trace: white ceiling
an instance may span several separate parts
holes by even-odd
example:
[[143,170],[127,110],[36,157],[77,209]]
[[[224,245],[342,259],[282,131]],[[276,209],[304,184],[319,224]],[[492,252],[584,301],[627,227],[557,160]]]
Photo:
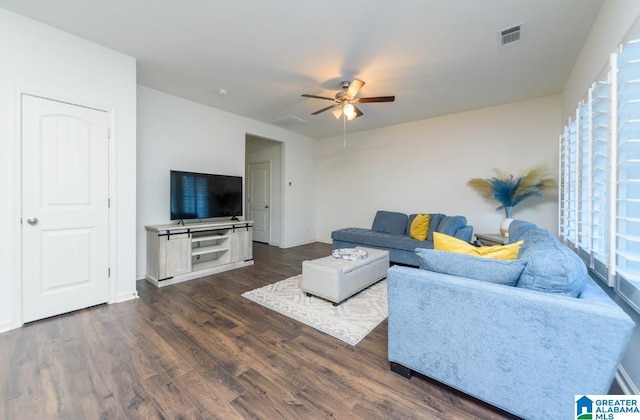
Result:
[[[313,117],[310,113],[331,104],[327,101],[299,97],[303,93],[332,97],[338,90],[340,81],[358,78],[366,82],[359,96],[396,95],[396,102],[360,104],[363,116],[347,123],[347,132],[359,131],[561,92],[599,10],[604,0],[404,0],[395,2],[376,0],[327,0],[312,2],[296,0],[240,0],[236,1],[194,0],[0,0],[0,6],[95,42],[136,58],[139,84],[267,123],[289,116],[301,117],[306,122],[286,128],[316,138],[342,134],[342,124],[329,111]],[[501,30],[523,22],[523,40],[508,47],[499,47],[498,34]],[[218,88],[228,89],[228,96],[218,95]]]

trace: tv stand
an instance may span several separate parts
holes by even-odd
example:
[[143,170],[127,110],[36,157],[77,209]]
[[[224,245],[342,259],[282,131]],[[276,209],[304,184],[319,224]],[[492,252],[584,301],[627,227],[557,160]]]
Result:
[[252,248],[252,237],[253,221],[234,220],[217,222],[204,222],[185,225],[155,225],[145,226],[147,234],[147,269],[146,280],[159,287],[177,283],[237,268],[253,265]]

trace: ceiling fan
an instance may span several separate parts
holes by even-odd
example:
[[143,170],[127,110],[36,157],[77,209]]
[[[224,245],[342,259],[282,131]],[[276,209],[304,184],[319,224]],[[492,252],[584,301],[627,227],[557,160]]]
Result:
[[302,94],[301,97],[313,98],[334,101],[335,103],[312,113],[311,115],[316,115],[328,110],[333,109],[332,114],[338,119],[343,115],[348,121],[363,115],[362,111],[354,104],[361,103],[386,102],[393,102],[396,96],[362,97],[357,98],[356,96],[365,83],[363,80],[355,79],[352,81],[342,81],[340,84],[342,90],[337,93],[334,98],[307,94]]

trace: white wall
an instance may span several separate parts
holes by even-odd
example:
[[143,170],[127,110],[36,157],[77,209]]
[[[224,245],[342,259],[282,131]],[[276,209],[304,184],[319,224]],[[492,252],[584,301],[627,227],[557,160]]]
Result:
[[315,232],[306,230],[299,220],[301,215],[313,215],[315,200],[315,163],[313,159],[314,145],[313,139],[273,126],[255,121],[148,88],[138,86],[138,169],[137,188],[138,194],[137,229],[137,279],[144,278],[146,269],[146,248],[145,225],[169,223],[169,171],[173,169],[245,176],[245,135],[249,133],[256,136],[282,141],[284,150],[283,177],[292,181],[299,188],[289,188],[283,202],[284,224],[282,228],[281,245],[286,247],[315,240]]
[[114,129],[110,158],[110,177],[113,220],[117,222],[111,231],[112,244],[110,261],[114,283],[111,289],[111,301],[121,301],[135,297],[135,183],[130,181],[135,179],[136,81],[136,64],[134,59],[58,30],[4,10],[0,8],[0,49],[2,56],[0,71],[0,195],[3,199],[0,203],[0,262],[0,331],[20,326],[21,320],[20,274],[21,255],[20,245],[20,192],[18,184],[19,164],[19,124],[18,91],[27,91],[45,96],[93,106],[110,111],[113,117]]
[[[319,240],[330,242],[330,231],[344,227],[370,227],[376,211],[380,209],[409,213],[424,212],[466,216],[475,232],[497,233],[505,214],[494,209],[500,205],[497,201],[483,199],[465,183],[473,177],[487,178],[495,175],[492,167],[516,174],[536,164],[548,163],[557,169],[558,159],[558,135],[560,124],[560,95],[541,98],[456,114],[347,135],[347,146],[343,147],[342,135],[318,141],[318,196],[317,227]],[[557,191],[542,199],[530,198],[514,209],[514,217],[529,220],[553,232],[557,231]]]

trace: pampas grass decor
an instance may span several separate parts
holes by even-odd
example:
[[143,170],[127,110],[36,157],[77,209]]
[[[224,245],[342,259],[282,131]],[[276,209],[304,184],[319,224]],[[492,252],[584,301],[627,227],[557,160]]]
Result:
[[503,208],[514,207],[527,198],[533,196],[541,197],[544,190],[555,188],[557,187],[557,182],[551,175],[550,169],[544,165],[540,165],[530,169],[522,175],[517,177],[495,168],[494,171],[498,176],[486,179],[480,178],[473,178],[466,183],[475,190],[483,197],[496,199],[501,205],[496,209],[498,210]]

